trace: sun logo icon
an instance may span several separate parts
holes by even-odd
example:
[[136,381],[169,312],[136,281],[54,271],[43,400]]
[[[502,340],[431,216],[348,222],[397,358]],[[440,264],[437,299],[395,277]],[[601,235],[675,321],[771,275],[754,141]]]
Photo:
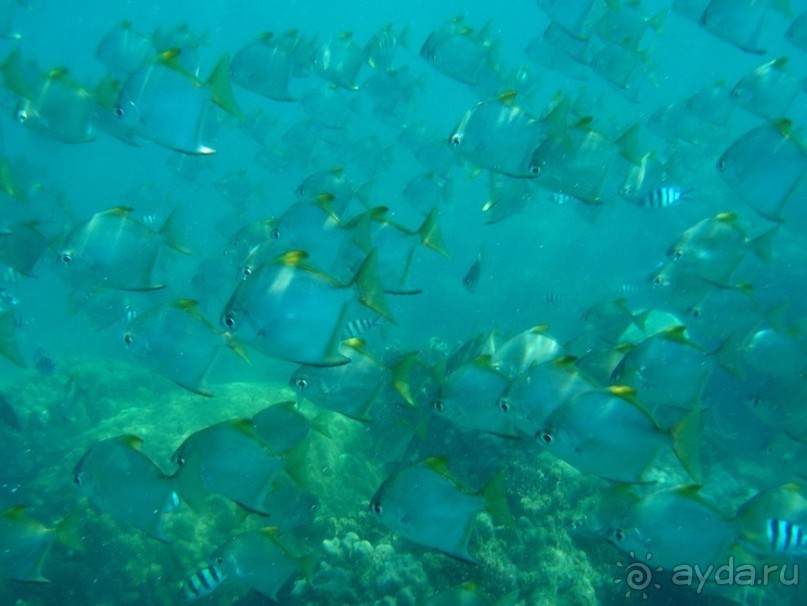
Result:
[[[651,560],[652,554],[648,553],[645,557],[645,562],[635,561],[627,565],[620,561],[616,563],[617,567],[624,570],[622,577],[618,577],[614,579],[615,585],[619,586],[624,582],[627,588],[624,597],[629,598],[633,592],[641,593],[643,599],[648,600],[647,590],[651,585],[657,590],[661,589],[661,584],[653,582],[653,572],[663,572],[663,567],[657,567],[653,570],[647,563]],[[634,552],[629,552],[629,556],[635,560],[636,558]]]

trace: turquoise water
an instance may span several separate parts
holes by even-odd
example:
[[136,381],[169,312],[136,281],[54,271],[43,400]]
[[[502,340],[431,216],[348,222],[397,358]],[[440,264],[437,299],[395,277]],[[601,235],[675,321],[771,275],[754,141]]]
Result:
[[[398,604],[459,603],[445,592],[462,584],[469,604],[619,604],[635,600],[650,603],[803,603],[804,589],[792,580],[807,548],[791,545],[777,552],[764,529],[772,518],[807,529],[807,501],[766,502],[758,519],[740,509],[753,495],[804,479],[805,321],[807,50],[797,44],[805,4],[694,2],[405,2],[202,2],[186,8],[155,2],[70,3],[32,0],[4,3],[0,57],[21,53],[22,79],[7,58],[0,98],[0,157],[3,161],[0,257],[7,357],[0,357],[0,392],[9,403],[0,426],[0,511],[23,505],[27,515],[52,530],[65,518],[80,534],[82,550],[63,544],[48,530],[41,572],[50,583],[0,578],[0,604],[180,604],[183,580],[211,563],[211,554],[238,533],[274,526],[300,566],[276,594],[283,604]],[[193,509],[187,486],[176,483],[180,506],[166,516],[167,542],[161,542],[92,500],[74,481],[74,468],[87,450],[105,439],[130,433],[143,439],[142,450],[167,476],[177,472],[171,453],[194,432],[292,399],[312,426],[286,486],[294,497],[269,500],[269,516],[248,513],[222,494]],[[322,173],[344,179],[345,209],[328,185],[303,201],[323,203],[340,221],[338,247],[311,221],[280,225],[297,235],[251,269],[306,271],[276,255],[305,247],[316,277],[315,303],[283,300],[282,311],[301,316],[305,343],[278,350],[279,338],[226,322],[232,296],[257,318],[265,303],[244,302],[241,258],[223,255],[237,230],[261,218],[278,217],[301,198],[300,183]],[[483,504],[467,522],[471,563],[447,555],[448,548],[415,542],[377,520],[367,505],[387,477],[397,469],[433,456],[445,457],[458,492],[475,494],[501,471],[512,522],[506,523]],[[534,366],[562,357],[583,373],[587,391],[628,384],[640,422],[610,411],[592,437],[579,418],[543,417],[516,394],[530,373],[529,362],[510,374],[495,358],[508,339],[536,325],[555,348]],[[228,113],[207,99],[211,71],[264,33],[294,31],[306,49],[287,88],[294,101],[272,100],[231,82],[239,110]],[[335,375],[324,398],[301,398],[289,381],[312,341],[332,350],[347,320],[379,318],[351,280],[370,249],[380,261],[371,289],[389,312],[363,335],[372,373]],[[671,564],[695,565],[661,544],[673,535],[687,554],[705,544],[706,511],[687,519],[682,509],[701,498],[726,521],[725,548],[709,563],[785,567],[768,582],[699,584],[674,580]],[[65,267],[64,252],[74,243],[95,214],[123,206],[140,227],[110,269]],[[125,21],[151,45],[166,31],[190,34],[175,64],[154,50],[132,71],[114,71],[98,57],[98,44]],[[361,48],[388,23],[397,38],[390,73],[363,60],[350,88],[322,66],[350,40]],[[629,482],[647,554],[614,545],[614,521],[631,519],[613,486]],[[579,6],[589,9],[564,49],[586,48],[576,60],[542,40],[546,29]],[[676,425],[700,410],[694,447],[704,472],[693,475],[677,460]],[[260,604],[272,601],[233,575],[200,603]],[[217,153],[197,156],[172,149],[201,97],[205,108],[199,139]],[[126,84],[157,64],[180,81],[180,91],[126,92]],[[185,298],[196,300],[190,333],[174,334],[154,314]],[[156,114],[156,134],[143,117],[124,133],[113,113],[127,94]],[[645,504],[657,491],[698,482],[701,497],[681,496],[669,512]],[[430,60],[420,50],[430,34],[448,32],[467,46]],[[619,478],[623,464],[596,462],[642,458],[644,439],[658,450],[640,477]],[[432,250],[416,231],[433,208],[447,255]],[[550,425],[580,442],[570,455],[538,444]],[[489,371],[513,392],[502,420],[500,390],[475,409]],[[522,194],[523,207],[491,206],[491,178]],[[745,106],[730,90],[755,69],[758,101]],[[370,245],[361,249],[362,213],[383,206],[386,225],[371,221]],[[448,72],[476,53],[484,65],[466,82]],[[47,105],[48,91],[63,86],[55,108],[90,108],[91,117],[75,119]],[[654,583],[640,584],[625,575],[630,562],[650,563]],[[519,137],[532,128],[538,135],[525,151],[541,174],[528,174]],[[479,116],[490,109],[520,115],[521,128]],[[662,188],[684,195],[668,207],[647,208]],[[208,346],[217,353],[214,362],[193,362],[190,380],[182,364]],[[22,559],[31,540],[6,538],[2,548]],[[67,142],[58,134],[65,127],[84,129],[88,142]],[[114,227],[101,227],[104,254],[119,245]],[[428,195],[410,184],[416,176],[444,185]],[[705,220],[723,229],[712,239],[693,229]],[[462,284],[476,258],[481,262],[473,290]],[[448,355],[478,335],[484,336],[464,357]],[[704,89],[714,93],[706,112],[692,98]],[[470,120],[456,149],[448,141],[465,117]],[[449,395],[455,368],[472,377]],[[311,109],[317,94],[330,98],[322,112]],[[681,237],[684,255],[675,261],[669,250]],[[37,243],[19,243],[27,229],[41,235]],[[111,478],[113,487],[136,481],[122,473]],[[170,217],[177,248],[160,226]],[[28,272],[19,261],[40,246]],[[262,329],[286,327],[270,315]],[[763,133],[753,144],[741,143],[748,132]],[[137,269],[156,249],[154,267]],[[547,117],[558,106],[566,111],[557,122]],[[717,167],[726,152],[732,173]],[[648,314],[665,314],[654,330]],[[671,283],[653,285],[660,271]],[[616,436],[606,447],[593,438]]]

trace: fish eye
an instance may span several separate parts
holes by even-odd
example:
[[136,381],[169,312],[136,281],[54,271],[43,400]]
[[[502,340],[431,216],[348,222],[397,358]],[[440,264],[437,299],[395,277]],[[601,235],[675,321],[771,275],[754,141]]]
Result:
[[530,165],[529,170],[530,174],[534,176],[539,176],[541,172],[541,168],[538,164],[534,164]]
[[725,158],[720,158],[717,164],[717,168],[722,171],[726,169],[728,164]]
[[72,262],[72,256],[71,254],[66,252],[62,254],[61,260],[64,265],[69,266]]
[[738,88],[735,88],[731,91],[730,96],[734,98],[738,98],[742,96],[742,90]]
[[25,123],[29,117],[29,115],[27,111],[23,109],[20,109],[16,112],[15,117],[16,121],[21,124]]
[[244,266],[241,271],[242,277],[244,279],[245,279],[252,275],[252,269],[248,266]]
[[128,346],[132,345],[134,341],[133,336],[129,333],[124,333],[123,338],[124,343]]
[[176,456],[176,462],[179,466],[183,466],[187,462],[186,461],[185,457],[181,454],[180,454]]
[[279,230],[278,229],[274,229],[270,234],[271,237],[276,240],[279,239],[281,234]]
[[113,109],[114,114],[117,118],[121,118],[123,117],[125,112],[121,106],[115,106],[114,111]]
[[219,556],[217,557],[216,558],[216,563],[218,564],[222,564],[224,559],[223,556]]
[[656,274],[652,276],[651,277],[651,282],[655,285],[661,285],[663,282],[662,278],[660,274]]
[[223,321],[226,327],[230,329],[235,330],[237,323],[235,317],[232,313],[229,313],[224,316]]
[[441,412],[442,412],[444,408],[444,404],[442,400],[438,399],[433,402],[433,407],[436,411]]
[[757,396],[753,396],[749,398],[749,402],[751,406],[755,407],[759,407],[762,403],[762,399]]
[[683,255],[683,251],[679,248],[674,248],[670,250],[670,257],[674,260],[679,260]]
[[615,541],[620,542],[624,539],[624,533],[622,529],[617,528],[612,531],[612,536]]
[[376,502],[372,502],[374,503],[371,503],[371,508],[376,514],[381,515],[383,512],[383,508],[380,503]]
[[539,438],[544,444],[549,445],[553,443],[554,439],[553,435],[548,431],[543,431],[539,433]]
[[699,318],[701,315],[701,309],[697,306],[693,306],[690,311],[690,315],[695,318]]
[[462,136],[458,133],[453,133],[450,138],[449,141],[452,146],[456,147],[460,145],[462,141]]
[[82,482],[81,478],[79,474],[75,474],[73,480],[76,485],[81,485]]
[[295,382],[295,386],[302,390],[306,389],[308,384],[306,379],[304,378],[298,378]]
[[502,411],[506,413],[510,410],[510,406],[509,402],[505,399],[501,399],[499,402],[499,407]]

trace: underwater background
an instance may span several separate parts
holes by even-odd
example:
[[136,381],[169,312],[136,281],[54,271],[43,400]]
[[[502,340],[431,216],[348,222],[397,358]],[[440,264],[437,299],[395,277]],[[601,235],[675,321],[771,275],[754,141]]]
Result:
[[[508,2],[204,1],[194,3],[10,1],[1,2],[0,223],[0,604],[265,604],[679,604],[802,604],[807,597],[798,570],[807,553],[807,495],[802,494],[807,435],[807,262],[807,4],[802,0],[524,0]],[[175,454],[186,439],[199,435],[191,465]],[[231,542],[246,532],[274,550]],[[88,454],[111,443],[113,454],[94,464]],[[257,413],[271,409],[270,429],[256,430]],[[681,574],[711,565],[708,583]],[[261,583],[283,568],[271,590]],[[713,570],[730,562],[721,583]],[[253,487],[249,502],[233,493]],[[257,473],[267,463],[283,470]]]

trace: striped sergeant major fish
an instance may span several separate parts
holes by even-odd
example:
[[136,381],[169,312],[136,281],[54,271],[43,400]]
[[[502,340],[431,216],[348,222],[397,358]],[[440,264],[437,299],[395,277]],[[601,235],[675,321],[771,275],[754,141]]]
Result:
[[771,549],[776,553],[780,553],[796,555],[807,555],[807,536],[801,526],[792,523],[786,520],[782,520],[777,518],[768,519],[767,536]]
[[194,601],[212,594],[226,578],[216,562],[185,578],[182,589],[182,597],[184,601]]
[[381,320],[381,316],[377,316],[370,318],[355,318],[347,322],[344,327],[341,335],[344,340],[358,338],[376,326]]
[[688,195],[691,189],[684,189],[673,186],[663,186],[649,191],[639,199],[638,206],[649,208],[666,208],[677,204]]

